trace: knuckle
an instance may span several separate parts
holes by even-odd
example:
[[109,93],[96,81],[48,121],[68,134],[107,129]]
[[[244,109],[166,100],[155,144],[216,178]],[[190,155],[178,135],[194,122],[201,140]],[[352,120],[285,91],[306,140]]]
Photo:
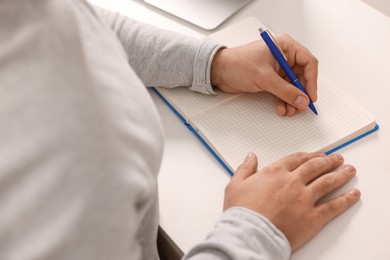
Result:
[[333,187],[334,187],[336,183],[336,179],[332,176],[329,176],[325,178],[324,187],[324,188]]
[[308,158],[308,153],[302,152],[297,152],[293,154],[293,157],[297,159],[298,160],[303,160]]
[[316,190],[316,192],[321,193],[321,194],[326,193],[335,186],[336,182],[336,180],[332,177],[324,177],[323,180],[319,181]]
[[318,210],[313,210],[310,217],[314,220],[316,220],[322,216],[323,215],[322,212],[321,212]]
[[275,174],[280,172],[284,169],[283,168],[280,164],[275,163],[273,164],[272,164],[268,166],[267,165],[267,170],[272,173]]
[[309,172],[310,171],[316,171],[321,170],[322,166],[321,161],[316,158],[314,158],[310,160],[305,163],[305,170]]
[[341,206],[341,201],[336,199],[336,200],[331,201],[329,204],[329,210],[334,212],[339,210]]
[[327,222],[327,220],[326,216],[323,211],[318,209],[314,209],[310,214],[309,216],[308,216],[314,229],[319,230],[321,230],[326,222]]

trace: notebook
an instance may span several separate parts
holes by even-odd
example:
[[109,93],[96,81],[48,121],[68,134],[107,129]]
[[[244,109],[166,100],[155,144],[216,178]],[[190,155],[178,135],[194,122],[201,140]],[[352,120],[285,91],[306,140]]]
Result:
[[[318,117],[308,109],[291,117],[276,115],[274,96],[265,92],[258,93],[230,94],[219,92],[215,95],[207,95],[190,91],[186,88],[180,88],[168,89],[159,87],[154,90],[180,118],[184,123],[206,146],[229,173],[233,174],[249,152],[253,152],[257,154],[263,166],[275,161],[289,154],[300,151],[305,152],[320,152],[331,153],[377,130],[378,126],[375,121],[375,117],[351,98],[321,73],[318,79],[318,100],[315,105],[319,113]],[[211,35],[216,41],[223,43],[229,47],[237,46],[260,39],[258,28],[265,26],[254,18],[249,18],[237,24]]]

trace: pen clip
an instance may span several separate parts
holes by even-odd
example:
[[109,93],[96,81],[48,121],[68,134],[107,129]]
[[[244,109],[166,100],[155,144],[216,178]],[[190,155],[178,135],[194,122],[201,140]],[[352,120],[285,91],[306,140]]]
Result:
[[268,29],[264,30],[263,28],[259,28],[260,33],[263,33],[264,32],[268,34],[275,45],[285,60],[288,61],[287,58],[284,53],[280,47],[277,43],[271,32]]

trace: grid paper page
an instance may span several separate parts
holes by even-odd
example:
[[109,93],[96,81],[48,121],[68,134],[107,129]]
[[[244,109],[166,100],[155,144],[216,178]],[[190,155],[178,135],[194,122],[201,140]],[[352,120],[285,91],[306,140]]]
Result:
[[160,87],[156,89],[183,117],[187,119],[199,113],[205,112],[205,111],[236,97],[237,95],[228,94],[215,90],[216,95],[208,95],[196,92],[191,91],[187,88],[181,87],[170,89]]
[[219,106],[205,114],[196,117],[190,120],[201,135],[233,171],[241,164],[248,152],[255,152],[259,158],[262,166],[268,164],[289,154],[300,151],[309,152],[320,151],[325,152],[345,142],[345,138],[354,135],[360,135],[359,131],[368,126],[372,129],[375,125],[375,118],[356,103],[338,90],[325,78],[321,77],[319,82],[319,100],[315,104],[320,116],[316,116],[308,109],[291,117],[281,117],[276,114],[274,98],[268,93],[244,94]]

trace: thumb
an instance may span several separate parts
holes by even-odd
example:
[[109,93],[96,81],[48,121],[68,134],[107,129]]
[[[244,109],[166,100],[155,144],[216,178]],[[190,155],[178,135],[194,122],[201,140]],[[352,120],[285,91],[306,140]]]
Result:
[[281,77],[274,71],[272,76],[273,80],[269,81],[270,83],[267,88],[266,91],[271,93],[285,102],[297,108],[302,109],[306,109],[309,103],[309,99],[308,96],[296,87],[285,80]]
[[257,157],[253,152],[249,153],[245,159],[245,160],[237,169],[232,179],[239,180],[243,180],[247,178],[257,172],[258,162]]

